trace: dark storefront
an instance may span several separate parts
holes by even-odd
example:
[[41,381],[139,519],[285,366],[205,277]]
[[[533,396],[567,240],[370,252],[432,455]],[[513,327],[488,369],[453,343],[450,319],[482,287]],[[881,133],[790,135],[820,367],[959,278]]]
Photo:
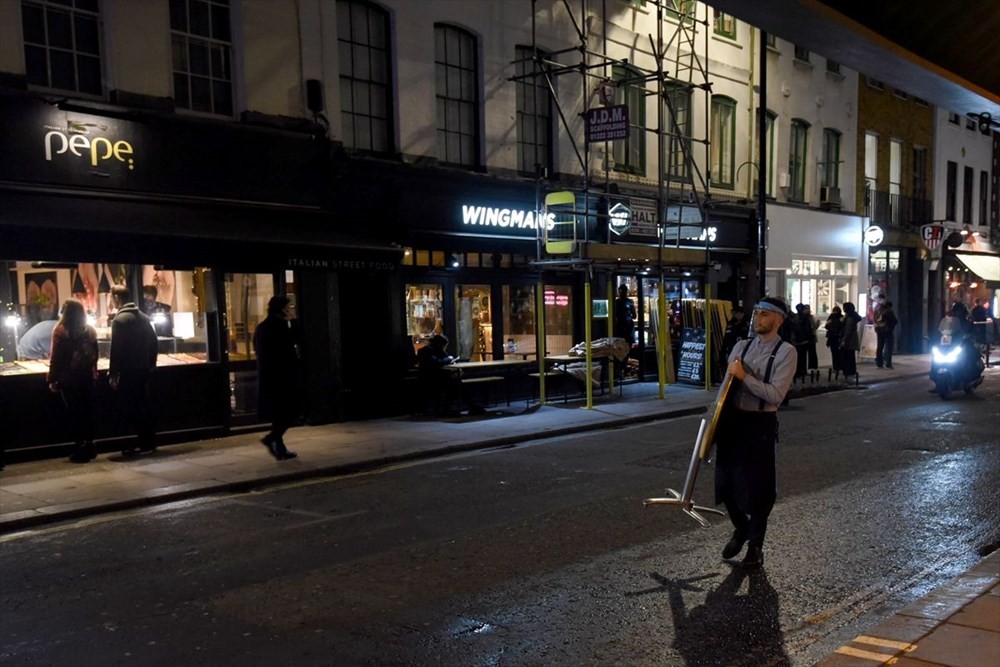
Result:
[[[127,285],[138,299],[147,284],[157,287],[157,300],[169,306],[170,324],[159,330],[160,353],[152,391],[162,441],[215,434],[256,423],[255,364],[251,340],[271,296],[287,292],[296,302],[304,359],[304,414],[312,423],[351,417],[378,399],[374,377],[393,368],[384,356],[358,366],[354,349],[392,349],[393,314],[388,298],[402,253],[385,244],[358,241],[323,193],[332,191],[328,143],[321,135],[116,110],[65,108],[30,95],[0,95],[0,115],[5,119],[0,176],[0,301],[5,319],[0,344],[0,402],[4,409],[6,450],[52,445],[66,440],[60,404],[45,388],[46,357],[18,353],[18,344],[31,328],[57,317],[60,304],[71,296],[82,300],[101,338],[99,369],[108,368],[108,293],[115,282]],[[120,433],[112,395],[102,374],[98,392],[99,438],[106,441]]]

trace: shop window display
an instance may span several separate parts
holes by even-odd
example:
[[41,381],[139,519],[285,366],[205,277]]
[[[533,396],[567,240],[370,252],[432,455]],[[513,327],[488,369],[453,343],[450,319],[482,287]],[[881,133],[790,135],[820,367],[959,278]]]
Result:
[[408,284],[405,286],[406,302],[407,332],[417,350],[427,344],[432,336],[437,333],[443,333],[443,287],[439,284]]
[[535,289],[532,285],[520,286],[502,285],[502,295],[505,306],[503,316],[503,329],[505,337],[505,355],[515,358],[533,356],[537,353],[535,325]]
[[456,354],[462,359],[472,361],[485,361],[493,358],[493,328],[490,297],[490,285],[460,285],[456,287],[457,319]]
[[855,274],[855,263],[851,261],[808,259],[793,258],[792,265],[786,281],[786,294],[791,305],[802,303],[810,305],[815,316],[826,319],[834,306],[840,306],[849,299]]
[[[97,330],[99,346],[98,370],[108,369],[110,348],[110,321],[113,317],[110,295],[112,285],[122,284],[131,288],[139,306],[157,321],[159,348],[158,367],[208,362],[208,348],[205,311],[198,294],[204,294],[205,273],[201,268],[190,271],[166,271],[147,266],[107,263],[60,263],[25,261],[4,261],[5,280],[0,283],[0,302],[4,306],[3,330],[0,336],[0,375],[47,372],[51,329],[58,318],[61,304],[68,298],[76,298],[84,304],[89,323]],[[143,286],[155,288],[155,298],[144,303],[141,299]]]

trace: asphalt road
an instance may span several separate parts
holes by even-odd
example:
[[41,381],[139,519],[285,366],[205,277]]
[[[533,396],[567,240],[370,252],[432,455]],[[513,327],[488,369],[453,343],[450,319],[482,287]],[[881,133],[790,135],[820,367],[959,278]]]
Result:
[[[763,573],[751,575],[719,558],[731,529],[722,518],[705,530],[674,507],[642,507],[642,499],[682,486],[699,420],[687,418],[398,466],[347,478],[312,481],[238,496],[213,497],[0,537],[0,661],[5,665],[609,665],[810,665],[862,631],[965,569],[1000,544],[1000,441],[1000,369],[990,369],[987,381],[973,396],[941,401],[922,377],[794,401],[781,418],[778,503],[772,516]],[[712,466],[703,468],[695,499],[710,505]]]

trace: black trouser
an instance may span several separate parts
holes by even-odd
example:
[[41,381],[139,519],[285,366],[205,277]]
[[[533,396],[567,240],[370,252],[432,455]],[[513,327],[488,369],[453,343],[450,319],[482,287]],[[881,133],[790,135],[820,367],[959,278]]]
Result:
[[89,383],[81,384],[67,384],[61,386],[60,392],[68,413],[71,432],[75,443],[79,445],[93,441],[94,425],[93,396],[93,386]]
[[746,539],[751,546],[763,547],[768,520],[776,499],[775,447],[777,439],[777,416],[775,412],[734,410],[726,414],[726,424],[720,424],[717,440],[718,456],[715,479],[716,503],[724,503],[738,535]]
[[876,351],[876,363],[877,367],[892,366],[892,356],[894,345],[894,333],[887,331],[880,331],[876,329],[877,344]]
[[840,352],[840,359],[841,369],[845,377],[852,376],[857,374],[856,354],[856,350],[842,348]]
[[143,370],[120,371],[117,390],[120,417],[125,425],[131,426],[137,434],[139,447],[145,449],[152,448],[154,444],[155,425],[153,413],[149,400],[149,386],[150,372]]

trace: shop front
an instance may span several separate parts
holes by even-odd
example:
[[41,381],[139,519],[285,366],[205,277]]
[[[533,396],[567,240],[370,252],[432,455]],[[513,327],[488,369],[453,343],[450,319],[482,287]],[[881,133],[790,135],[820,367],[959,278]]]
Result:
[[[355,336],[351,323],[341,324],[345,275],[387,294],[402,252],[348,238],[318,193],[329,174],[325,141],[313,135],[198,121],[60,107],[33,96],[0,96],[0,111],[9,129],[0,141],[5,158],[0,164],[0,305],[0,402],[5,412],[5,449],[36,452],[65,443],[68,435],[59,398],[46,390],[47,336],[66,298],[80,299],[98,333],[100,354],[96,414],[99,438],[107,449],[125,430],[106,376],[110,346],[110,287],[123,284],[153,319],[160,349],[151,389],[161,443],[215,435],[256,424],[256,373],[252,337],[272,295],[285,293],[295,301],[305,364],[303,413],[311,421],[330,421],[350,414],[350,392],[364,384],[344,373],[343,346]],[[388,307],[373,313],[364,326],[388,330],[392,318]]]

